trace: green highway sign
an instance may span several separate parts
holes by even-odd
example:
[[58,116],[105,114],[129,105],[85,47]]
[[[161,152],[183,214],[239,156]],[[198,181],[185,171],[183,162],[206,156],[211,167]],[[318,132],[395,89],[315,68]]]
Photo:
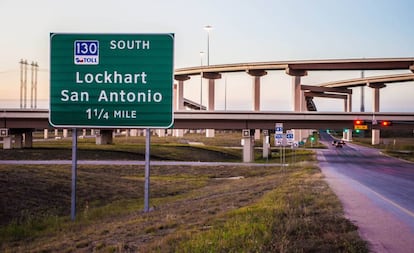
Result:
[[49,120],[51,125],[59,127],[89,127],[112,128],[167,128],[173,125],[173,68],[174,34],[69,34],[51,33],[50,38],[50,113]]

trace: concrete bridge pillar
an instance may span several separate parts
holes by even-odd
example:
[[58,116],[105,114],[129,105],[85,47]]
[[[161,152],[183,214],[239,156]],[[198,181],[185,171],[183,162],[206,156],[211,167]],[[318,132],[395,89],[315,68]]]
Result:
[[131,137],[137,137],[138,135],[138,130],[136,129],[130,129],[129,134]]
[[380,89],[386,87],[386,85],[382,83],[377,83],[373,84],[369,84],[369,87],[372,88],[373,88],[373,112],[379,112],[380,110]]
[[17,133],[13,136],[15,136],[14,139],[14,148],[19,149],[23,148],[23,133]]
[[[291,76],[292,76],[293,100],[293,111],[296,112],[302,112],[304,111],[306,107],[306,103],[305,98],[303,92],[301,88],[301,77],[307,75],[307,71],[305,70],[296,70],[292,69],[289,67],[286,68],[286,73]],[[294,135],[294,141],[300,141],[304,138],[307,137],[305,131],[303,130],[297,129],[293,129]]]
[[191,78],[187,75],[177,75],[173,78],[178,81],[178,84],[175,84],[174,87],[174,93],[173,102],[174,110],[178,110],[177,111],[186,109],[185,108],[184,105],[184,81],[188,80]]
[[32,148],[33,146],[33,131],[31,130],[26,130],[24,133],[24,138],[23,147],[26,148]]
[[343,140],[348,141],[352,141],[352,129],[344,129],[343,134]]
[[[376,83],[372,84],[369,84],[369,88],[373,88],[373,112],[379,112],[380,110],[380,89],[386,87],[386,85],[382,83]],[[372,145],[378,145],[380,142],[380,130],[378,129],[372,129]]]
[[[352,94],[347,94],[347,99],[344,100],[344,108],[345,112],[351,112],[352,110]],[[343,134],[343,140],[350,141],[348,142],[352,141],[352,129],[344,129]]]
[[3,138],[3,149],[12,149],[13,145],[13,140],[12,136],[8,135],[10,136],[4,137]]
[[[179,81],[179,84],[174,84],[173,97],[173,110],[175,111],[179,111],[183,109],[184,109],[183,95],[183,91],[181,87],[180,89],[179,86],[183,87],[183,81]],[[183,135],[181,129],[173,129],[173,136],[176,137],[183,137]],[[180,95],[180,91],[181,93],[181,98]]]
[[63,129],[63,138],[67,138],[68,136],[68,129]]
[[173,136],[176,137],[183,137],[184,135],[184,129],[174,129],[173,132]]
[[[215,109],[215,80],[217,79],[221,79],[221,74],[216,72],[203,72],[203,76],[201,77],[208,79],[208,111],[214,111]],[[206,129],[206,137],[214,137],[215,135],[215,130],[213,129]]]
[[[260,97],[261,95],[261,84],[260,86],[261,77],[267,74],[268,73],[264,70],[248,70],[247,73],[253,77],[253,83],[252,87],[253,87],[252,91],[253,99],[253,111],[260,111],[260,107],[261,101]],[[256,129],[255,131],[255,135],[254,136],[255,140],[259,140],[260,138],[260,129]]]
[[47,139],[48,139],[48,132],[49,134],[48,129],[44,129],[44,137],[42,138]]
[[249,163],[254,161],[254,139],[252,135],[251,137],[250,130],[251,129],[246,129],[242,130],[242,135],[243,153],[243,162]]
[[378,129],[372,129],[372,145],[379,145],[380,143],[380,130]]
[[270,140],[269,131],[267,130],[263,130],[263,143],[262,147],[263,151],[262,153],[262,157],[266,159],[267,158],[269,158],[270,152]]
[[157,128],[156,133],[158,136],[159,137],[165,137],[166,136],[166,132],[165,129],[158,129]]
[[100,130],[99,135],[96,136],[96,144],[98,145],[113,144],[113,131],[111,130]]
[[13,147],[13,138],[10,134],[9,136],[3,137],[3,149],[12,149]]

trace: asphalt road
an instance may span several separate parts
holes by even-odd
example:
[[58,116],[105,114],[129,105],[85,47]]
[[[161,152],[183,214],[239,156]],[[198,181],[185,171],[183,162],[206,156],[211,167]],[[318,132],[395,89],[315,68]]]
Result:
[[326,133],[321,133],[321,141],[326,143],[329,149],[317,151],[317,157],[320,166],[329,184],[341,201],[344,207],[345,215],[358,226],[361,236],[370,243],[373,252],[414,252],[414,164],[383,155],[378,150],[347,143],[341,148],[331,145],[333,138]]

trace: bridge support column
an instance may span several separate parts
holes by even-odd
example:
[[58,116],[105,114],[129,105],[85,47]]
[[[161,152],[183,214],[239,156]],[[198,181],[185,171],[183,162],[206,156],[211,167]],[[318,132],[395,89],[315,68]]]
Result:
[[253,136],[250,135],[250,129],[244,129],[243,132],[242,142],[243,146],[243,162],[248,163],[253,162],[254,160],[254,140]]
[[352,94],[348,94],[346,99],[344,100],[344,104],[345,112],[352,112]]
[[[261,98],[261,77],[267,74],[268,73],[264,70],[248,70],[247,73],[253,77],[253,83],[252,87],[253,87],[252,91],[253,99],[253,111],[260,111],[260,107],[261,101],[260,96]],[[254,136],[255,140],[259,140],[260,138],[260,129],[256,129],[255,131],[255,135]]]
[[113,144],[113,135],[112,130],[100,130],[99,136],[98,134],[96,137],[96,144],[99,145]]
[[14,139],[14,148],[19,149],[23,148],[23,133],[16,133]]
[[[203,72],[203,76],[201,77],[208,79],[208,111],[214,111],[215,109],[215,80],[217,79],[221,79],[221,75],[220,73],[212,72]],[[215,135],[215,130],[213,129],[207,129],[206,132],[206,137],[214,137]]]
[[47,139],[48,139],[48,132],[49,134],[48,129],[44,129],[44,137],[42,138]]
[[138,135],[138,130],[136,129],[130,129],[129,132],[129,136],[133,137],[137,137]]
[[263,144],[262,146],[263,151],[262,153],[264,159],[269,158],[270,154],[270,138],[268,130],[263,130]]
[[156,132],[159,138],[160,137],[165,137],[166,136],[165,131],[165,129],[157,129]]
[[187,75],[178,75],[173,78],[178,81],[178,85],[174,85],[174,98],[173,96],[174,103],[173,101],[174,106],[174,110],[183,110],[185,109],[184,104],[184,81],[188,80],[191,78]]
[[184,130],[182,129],[174,129],[173,132],[173,136],[176,137],[183,137],[184,135]]
[[379,145],[380,143],[380,130],[378,129],[372,129],[372,145]]
[[[305,100],[303,92],[301,89],[301,77],[307,75],[307,71],[303,70],[296,70],[292,69],[289,67],[286,68],[286,73],[292,77],[293,99],[293,111],[296,112],[301,112],[305,110],[306,106],[305,104]],[[297,129],[293,129],[294,133],[294,141],[300,141],[304,138],[307,137],[305,131],[303,130]]]
[[13,140],[12,136],[6,136],[8,137],[3,137],[3,149],[12,149],[13,145]]
[[23,147],[26,148],[32,148],[33,146],[33,132],[30,130],[26,130],[24,133],[24,138]]
[[67,138],[68,136],[68,129],[63,129],[63,138]]
[[351,142],[349,141],[352,141],[352,129],[344,129],[343,134],[343,140]]
[[[373,112],[379,112],[380,110],[380,89],[386,87],[386,85],[382,83],[376,83],[372,84],[369,84],[369,88],[373,88]],[[378,145],[380,142],[380,130],[378,129],[372,129],[372,145]]]
[[[346,99],[344,101],[344,108],[345,112],[351,112],[352,110],[352,94],[348,94]],[[343,132],[343,140],[350,142],[352,141],[352,129],[344,129]]]

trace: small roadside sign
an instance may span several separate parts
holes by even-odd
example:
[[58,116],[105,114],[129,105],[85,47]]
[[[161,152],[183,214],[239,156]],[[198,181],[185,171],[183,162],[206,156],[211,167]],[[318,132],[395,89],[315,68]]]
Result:
[[0,131],[0,137],[8,137],[9,133],[8,135],[8,129],[6,128],[1,128]]
[[368,125],[354,125],[354,129],[357,130],[368,130]]
[[292,145],[294,140],[294,134],[292,130],[287,130],[286,133],[287,144],[290,145]]
[[275,126],[275,145],[278,146],[283,145],[283,140],[284,136],[283,135],[283,123],[276,123]]
[[283,132],[283,123],[276,123],[275,126],[275,133],[278,134],[284,133]]

